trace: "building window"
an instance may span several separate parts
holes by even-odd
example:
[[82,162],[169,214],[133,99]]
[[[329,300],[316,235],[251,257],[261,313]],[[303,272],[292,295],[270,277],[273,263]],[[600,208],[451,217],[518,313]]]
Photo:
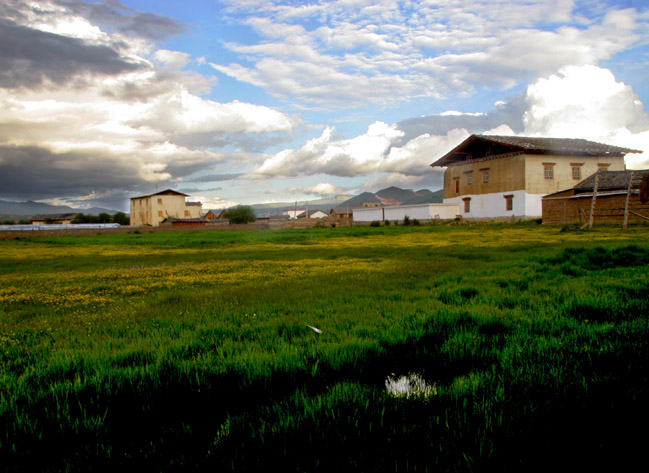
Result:
[[190,217],[190,212],[187,210],[184,211],[184,216],[186,217]]
[[572,176],[573,180],[580,180],[581,178],[580,167],[572,167]]
[[598,165],[598,170],[602,170],[606,171],[610,165],[609,163],[601,163],[599,164]]
[[158,211],[158,215],[159,217],[163,217],[163,211]]
[[506,201],[506,211],[513,211],[513,195],[505,195],[504,197]]
[[472,185],[472,173],[470,172],[466,174],[466,179],[467,185]]
[[483,171],[483,175],[482,173],[483,178],[483,182],[484,184],[488,184],[489,182],[489,171]]
[[454,179],[455,181],[455,192],[456,194],[459,193],[459,178]]
[[464,200],[463,198],[464,206],[464,212],[466,213],[470,213],[470,198],[465,198]]
[[544,166],[544,176],[546,180],[553,180],[553,167],[551,166]]
[[158,198],[157,201],[158,204],[161,205],[162,205],[162,198]]

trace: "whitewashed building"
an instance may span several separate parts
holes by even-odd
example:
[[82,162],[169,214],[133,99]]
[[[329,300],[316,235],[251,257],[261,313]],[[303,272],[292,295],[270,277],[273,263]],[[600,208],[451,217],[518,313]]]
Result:
[[640,151],[613,146],[580,139],[546,138],[507,136],[473,135],[431,165],[435,167],[445,167],[444,180],[444,204],[459,204],[462,218],[537,218],[542,216],[542,196],[572,187],[600,169],[620,171],[625,169],[624,159],[625,153],[636,153]]

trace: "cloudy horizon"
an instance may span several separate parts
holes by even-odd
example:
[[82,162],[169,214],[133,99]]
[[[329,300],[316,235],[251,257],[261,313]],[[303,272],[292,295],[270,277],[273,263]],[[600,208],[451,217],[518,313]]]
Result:
[[428,165],[473,133],[582,138],[648,152],[627,155],[627,168],[649,168],[649,83],[649,7],[633,1],[459,0],[450,4],[429,1],[389,0],[380,1],[346,0],[304,4],[287,1],[195,1],[190,8],[175,2],[151,1],[7,0],[0,7],[0,199],[128,210],[128,198],[170,187],[190,194],[207,208],[274,201],[301,201],[392,186],[436,190],[442,187],[442,171]]

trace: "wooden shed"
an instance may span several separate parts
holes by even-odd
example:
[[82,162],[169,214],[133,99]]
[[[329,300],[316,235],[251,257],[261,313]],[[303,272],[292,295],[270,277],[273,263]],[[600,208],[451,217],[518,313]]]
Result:
[[592,207],[594,221],[602,223],[623,223],[626,214],[629,222],[649,221],[649,170],[629,170],[627,171],[601,171],[590,176],[573,188],[547,195],[542,200],[542,219],[544,224],[550,224],[585,223],[589,221]]

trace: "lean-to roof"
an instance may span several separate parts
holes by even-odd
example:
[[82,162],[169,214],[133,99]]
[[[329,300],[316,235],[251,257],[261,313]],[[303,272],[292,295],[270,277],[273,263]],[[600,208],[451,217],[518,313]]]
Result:
[[[633,172],[632,190],[640,187],[642,180],[645,175],[649,175],[649,170],[629,170],[625,171],[599,171],[600,178],[597,189],[602,191],[609,190],[625,190],[628,188],[629,178]],[[576,192],[588,192],[593,190],[597,174],[597,172],[576,185],[574,188]]]

